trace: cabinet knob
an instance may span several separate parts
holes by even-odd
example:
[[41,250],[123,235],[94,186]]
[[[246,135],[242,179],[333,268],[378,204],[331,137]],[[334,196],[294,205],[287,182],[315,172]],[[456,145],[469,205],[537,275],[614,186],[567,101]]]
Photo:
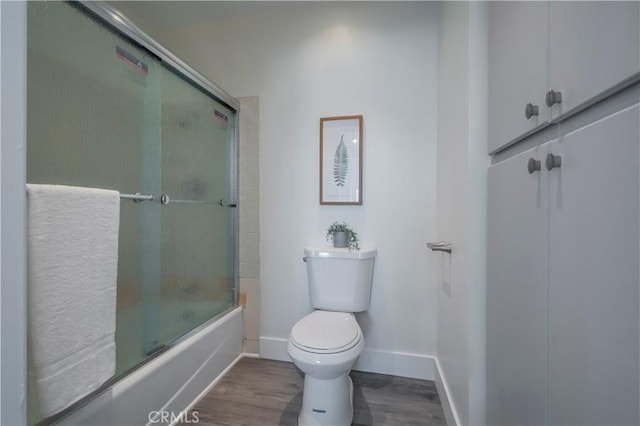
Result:
[[527,103],[525,110],[525,116],[528,120],[529,119],[533,116],[538,116],[539,114],[539,109],[538,105],[534,105],[531,103]]
[[528,169],[529,174],[533,174],[536,170],[537,171],[541,170],[541,162],[540,160],[536,160],[533,158],[529,158],[527,167]]
[[562,101],[562,94],[561,92],[557,92],[552,89],[546,93],[546,105],[550,107],[555,104],[560,104]]
[[549,153],[546,157],[545,164],[546,167],[549,171],[557,167],[557,168],[561,167],[561,156]]

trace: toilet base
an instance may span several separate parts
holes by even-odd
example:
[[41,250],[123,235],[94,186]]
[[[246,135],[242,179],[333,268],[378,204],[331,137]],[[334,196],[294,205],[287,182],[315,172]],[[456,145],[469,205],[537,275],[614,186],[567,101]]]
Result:
[[334,379],[324,380],[317,379],[305,374],[304,382],[302,407],[298,419],[298,426],[325,425],[347,426],[351,424],[353,416],[353,384],[348,372]]

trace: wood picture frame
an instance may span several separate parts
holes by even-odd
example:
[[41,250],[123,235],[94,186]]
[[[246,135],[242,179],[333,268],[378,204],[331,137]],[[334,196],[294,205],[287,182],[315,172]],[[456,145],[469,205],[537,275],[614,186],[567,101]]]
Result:
[[319,197],[321,205],[362,205],[363,173],[363,115],[358,115],[329,117],[320,118],[320,166]]

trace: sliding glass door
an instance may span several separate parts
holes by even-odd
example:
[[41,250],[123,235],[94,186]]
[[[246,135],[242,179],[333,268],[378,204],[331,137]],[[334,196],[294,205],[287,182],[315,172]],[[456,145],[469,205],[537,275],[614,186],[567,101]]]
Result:
[[194,328],[234,304],[235,273],[235,195],[236,155],[235,142],[236,112],[165,65],[151,53],[122,37],[83,11],[67,3],[53,1],[28,3],[28,113],[27,182],[32,183],[67,185],[113,189],[125,194],[153,195],[153,200],[135,202],[124,197],[121,201],[118,272],[116,342],[118,376]]
[[155,311],[151,316],[160,319],[146,324],[148,330],[154,330],[160,343],[169,342],[216,314],[233,303],[234,297],[232,290],[234,285],[235,253],[232,249],[235,245],[234,218],[235,210],[230,205],[234,199],[235,151],[233,144],[235,117],[232,111],[211,99],[176,75],[163,69],[161,76],[162,98],[162,114],[161,197],[160,234],[162,239],[160,252],[159,303],[151,303],[146,309]]

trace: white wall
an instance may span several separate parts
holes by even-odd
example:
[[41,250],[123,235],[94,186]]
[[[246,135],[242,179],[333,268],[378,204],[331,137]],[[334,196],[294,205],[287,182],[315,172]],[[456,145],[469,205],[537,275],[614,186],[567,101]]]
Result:
[[488,3],[469,3],[469,56],[470,60],[469,77],[469,129],[468,138],[469,144],[467,157],[469,190],[466,213],[469,226],[468,231],[468,281],[469,285],[467,305],[468,309],[468,338],[469,346],[467,356],[468,362],[469,424],[485,424],[486,412],[486,320],[487,210],[488,168],[491,160],[487,154],[488,138],[488,113],[487,109],[488,89]]
[[439,56],[438,129],[438,239],[450,241],[453,247],[452,255],[444,255],[438,272],[437,313],[437,354],[441,376],[448,386],[451,414],[461,424],[484,424],[485,333],[484,328],[486,270],[486,173],[489,162],[487,154],[486,101],[487,82],[486,41],[487,23],[486,4],[453,2],[441,5],[441,32]]
[[[176,28],[157,32],[162,43],[234,96],[261,96],[261,137],[260,172],[262,285],[261,354],[269,357],[287,359],[284,344],[294,323],[310,311],[304,264],[301,260],[305,244],[323,243],[325,230],[332,221],[346,221],[360,234],[361,244],[378,246],[371,310],[359,316],[369,351],[359,368],[420,377],[433,377],[429,367],[435,348],[435,297],[426,243],[436,237],[436,142],[438,3],[342,3],[298,3],[216,23]],[[318,202],[318,142],[319,117],[364,114],[364,206],[320,206]]]
[[0,119],[1,123],[0,164],[0,214],[2,218],[0,229],[0,271],[1,275],[0,298],[0,366],[2,380],[0,390],[0,424],[15,425],[24,424],[26,420],[26,266],[25,230],[26,192],[25,187],[26,163],[26,2],[0,2],[0,21],[1,95]]
[[437,282],[440,288],[437,294],[437,355],[441,369],[440,374],[448,384],[450,403],[461,417],[462,424],[466,424],[467,388],[467,313],[466,309],[467,291],[466,205],[467,193],[467,141],[469,114],[468,107],[468,14],[468,4],[455,2],[443,4],[440,11],[441,27],[439,57],[438,128],[438,238],[452,243],[453,250],[451,255],[440,254],[442,261]]

